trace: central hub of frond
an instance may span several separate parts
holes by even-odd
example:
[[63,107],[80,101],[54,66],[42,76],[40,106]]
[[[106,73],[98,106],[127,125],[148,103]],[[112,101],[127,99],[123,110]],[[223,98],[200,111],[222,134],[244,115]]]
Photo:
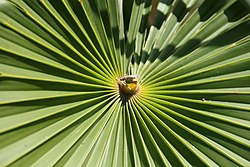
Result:
[[119,88],[119,90],[120,94],[121,94],[129,96],[135,95],[139,90],[140,88],[139,89],[139,84],[138,79],[136,75],[125,75],[125,76],[118,79],[117,77],[117,81]]

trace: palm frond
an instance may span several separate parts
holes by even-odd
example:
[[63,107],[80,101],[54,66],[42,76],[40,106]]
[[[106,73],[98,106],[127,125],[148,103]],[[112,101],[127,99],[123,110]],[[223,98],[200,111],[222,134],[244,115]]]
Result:
[[[248,1],[227,0],[229,1],[201,0],[190,1],[182,0],[162,0],[158,1],[144,0],[125,1],[121,0],[64,0],[60,1],[44,0],[0,0],[0,166],[169,166],[250,166],[250,57],[250,33],[249,28],[250,18]],[[128,74],[138,77],[139,90],[130,95],[122,95],[117,81]]]

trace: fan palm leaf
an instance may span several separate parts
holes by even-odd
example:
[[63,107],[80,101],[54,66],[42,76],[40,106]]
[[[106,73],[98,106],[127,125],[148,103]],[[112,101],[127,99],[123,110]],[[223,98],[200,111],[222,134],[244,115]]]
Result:
[[0,142],[0,166],[250,166],[250,39],[250,25],[249,2],[232,0],[223,1],[193,0],[162,0],[158,1],[144,0],[127,1],[117,0],[60,0],[0,0]]

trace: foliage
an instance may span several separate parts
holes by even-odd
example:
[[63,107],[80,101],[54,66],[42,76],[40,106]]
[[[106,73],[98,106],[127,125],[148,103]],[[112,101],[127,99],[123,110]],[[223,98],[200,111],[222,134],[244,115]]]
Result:
[[[250,15],[247,1],[225,0],[160,0],[150,23],[148,22],[151,10],[151,0],[137,0],[131,1],[109,0],[0,0],[0,166],[63,166],[214,166],[250,166],[250,63]],[[120,95],[117,80],[127,74],[138,76],[139,91],[130,96]]]

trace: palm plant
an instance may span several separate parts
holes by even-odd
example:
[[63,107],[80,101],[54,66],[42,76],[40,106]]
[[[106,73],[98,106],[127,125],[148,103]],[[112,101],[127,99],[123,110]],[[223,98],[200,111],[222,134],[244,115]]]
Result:
[[151,0],[88,0],[0,0],[0,149],[0,166],[139,166],[250,166],[250,60],[250,26],[249,1],[225,0],[221,1],[209,0],[166,0],[154,1],[153,7]]

